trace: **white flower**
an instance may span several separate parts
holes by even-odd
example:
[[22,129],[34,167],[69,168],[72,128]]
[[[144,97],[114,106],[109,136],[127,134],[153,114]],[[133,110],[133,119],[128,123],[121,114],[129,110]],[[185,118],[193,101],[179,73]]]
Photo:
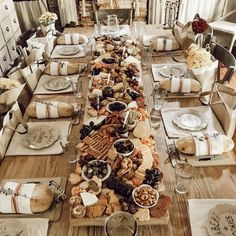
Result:
[[6,89],[6,90],[18,87],[21,85],[17,80],[15,80],[4,78],[0,78],[0,89]]
[[211,65],[213,63],[211,59],[212,58],[211,54],[207,51],[205,50],[207,49],[202,48],[195,44],[191,44],[187,52],[188,55],[187,60],[187,64],[189,69],[197,68]]
[[43,26],[47,26],[55,22],[58,18],[56,14],[54,13],[49,12],[45,12],[45,13],[41,15],[38,19],[39,23],[43,25]]

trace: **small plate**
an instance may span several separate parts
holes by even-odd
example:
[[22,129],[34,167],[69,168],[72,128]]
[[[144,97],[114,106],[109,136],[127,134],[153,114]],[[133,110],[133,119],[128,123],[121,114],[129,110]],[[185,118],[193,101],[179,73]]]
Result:
[[180,77],[185,75],[185,70],[184,72],[183,68],[171,66],[164,66],[163,68],[159,68],[158,72],[160,75],[165,77],[170,78],[174,76],[176,77]]
[[210,236],[220,236],[218,235],[225,236],[231,236],[235,235],[236,231],[235,225],[236,223],[236,206],[235,206],[228,204],[220,204],[215,207],[209,211],[206,225],[207,229],[208,232]]
[[26,228],[24,224],[19,222],[7,222],[7,220],[0,220],[0,236],[18,236],[16,235],[23,236],[29,236],[29,235]]
[[58,79],[49,79],[44,85],[44,86],[47,90],[56,91],[64,90],[68,88],[71,84],[70,81],[64,78],[60,78]]
[[200,114],[193,110],[191,112],[191,110],[187,112],[180,112],[173,118],[173,122],[180,128],[185,130],[196,131],[203,129],[207,127],[208,123],[206,120],[203,120]]
[[59,136],[59,131],[51,126],[47,125],[42,125],[34,127],[30,129],[29,129],[28,133],[24,136],[22,141],[24,146],[28,147],[28,148],[37,150],[45,148],[50,146],[58,140]]
[[59,48],[58,47],[57,51],[60,55],[67,56],[74,55],[78,53],[79,51],[80,53],[80,49],[78,47],[72,46],[63,46]]

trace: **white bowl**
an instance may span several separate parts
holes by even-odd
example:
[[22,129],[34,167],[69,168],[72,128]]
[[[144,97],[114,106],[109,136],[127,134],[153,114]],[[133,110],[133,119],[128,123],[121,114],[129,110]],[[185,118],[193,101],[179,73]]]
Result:
[[[145,184],[144,184],[140,185],[141,186],[135,188],[132,192],[132,195],[133,199],[136,204],[137,205],[142,208],[150,208],[156,205],[158,201],[159,197],[159,195],[158,191],[153,188],[149,185]],[[135,197],[134,195],[136,191],[144,187],[148,187],[153,190],[155,191],[156,195],[156,199],[155,203],[149,206],[145,206],[141,205],[137,202]]]
[[[135,148],[135,145],[134,144],[130,139],[126,138],[122,138],[117,140],[113,143],[113,147],[118,155],[121,155],[127,157],[125,156],[130,156],[133,152]],[[128,153],[122,153],[118,152],[116,148],[115,149],[115,144],[122,141],[125,141],[128,140],[133,144],[133,149]]]
[[106,107],[106,109],[109,113],[118,112],[120,112],[118,111],[111,111],[109,107],[111,104],[118,103],[122,104],[126,107],[124,108],[126,109],[122,110],[121,111],[125,111],[127,108],[127,104],[125,102],[119,101],[114,101],[109,103],[108,103]]
[[[110,176],[111,172],[111,168],[110,163],[109,165],[106,161],[100,160],[93,160],[87,163],[99,162],[103,162],[107,164],[107,174],[100,180],[103,181],[105,180]],[[85,174],[86,165],[84,165],[82,169],[82,176],[84,180],[88,181],[92,180],[88,178]]]

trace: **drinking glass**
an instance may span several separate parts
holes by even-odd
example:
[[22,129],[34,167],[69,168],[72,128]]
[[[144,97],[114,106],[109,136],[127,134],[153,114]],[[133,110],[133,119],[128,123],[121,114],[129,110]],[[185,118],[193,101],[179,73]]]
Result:
[[78,145],[79,141],[79,137],[74,135],[65,135],[67,136],[62,136],[60,139],[60,143],[63,149],[65,154],[70,157],[69,163],[73,163],[77,162],[78,158],[78,149],[75,147]]
[[153,108],[151,112],[150,113],[150,117],[151,127],[155,129],[156,130],[160,128],[161,122],[161,115],[160,110],[157,110]]
[[176,183],[175,188],[176,192],[183,194],[188,192],[189,188],[193,178],[194,174],[194,167],[191,165],[187,163],[178,163],[177,165],[176,163],[175,169],[176,179]]
[[147,67],[150,68],[152,63],[152,49],[148,46],[143,46],[142,49],[142,64]]
[[111,33],[115,33],[119,30],[119,26],[118,22],[117,15],[108,15],[107,18],[108,31]]
[[134,216],[132,214],[125,212],[116,212],[112,214],[106,219],[105,226],[105,232],[106,236],[122,236],[120,235],[129,236],[135,236],[137,235],[138,227],[138,223]]
[[75,78],[75,77],[71,79],[71,84],[75,99],[76,98],[81,98],[83,96],[82,91],[82,80],[78,78]]
[[152,107],[156,110],[161,110],[163,106],[164,101],[166,96],[167,91],[163,89],[159,89],[161,88],[157,89],[154,89],[153,92],[153,99],[154,107]]

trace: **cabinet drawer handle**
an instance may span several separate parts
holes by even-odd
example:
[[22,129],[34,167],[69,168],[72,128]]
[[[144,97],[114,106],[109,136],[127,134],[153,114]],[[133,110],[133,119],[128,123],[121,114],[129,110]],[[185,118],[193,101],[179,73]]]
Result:
[[13,23],[17,23],[16,18],[15,20],[14,18]]
[[4,55],[3,60],[3,61],[7,61],[7,59]]
[[5,9],[8,10],[8,6],[6,5],[5,4]]
[[6,31],[10,32],[8,31],[10,31],[9,27],[6,27]]
[[13,46],[12,45],[12,50],[15,51],[15,47]]

